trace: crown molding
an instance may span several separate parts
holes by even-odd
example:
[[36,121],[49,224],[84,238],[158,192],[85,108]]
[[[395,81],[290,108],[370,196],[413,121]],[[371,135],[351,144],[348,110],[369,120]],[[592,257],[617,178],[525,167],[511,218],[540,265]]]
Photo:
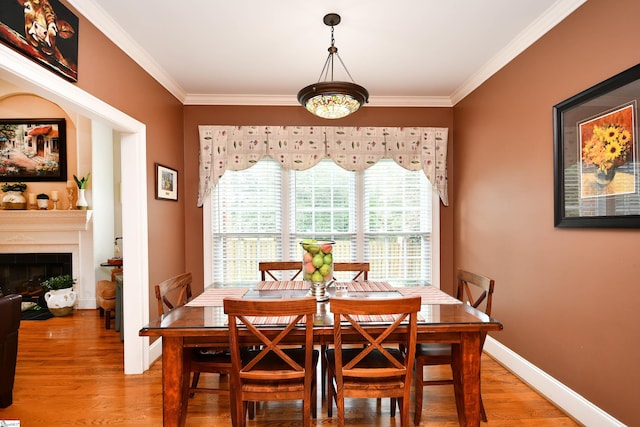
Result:
[[112,41],[116,46],[122,50],[134,61],[139,65],[176,98],[183,103],[186,96],[186,93],[182,87],[133,39],[93,0],[67,0],[70,5],[74,8],[94,25]]
[[517,36],[505,47],[451,94],[452,105],[456,104],[496,73],[534,43],[588,0],[559,0],[539,18],[531,24]]

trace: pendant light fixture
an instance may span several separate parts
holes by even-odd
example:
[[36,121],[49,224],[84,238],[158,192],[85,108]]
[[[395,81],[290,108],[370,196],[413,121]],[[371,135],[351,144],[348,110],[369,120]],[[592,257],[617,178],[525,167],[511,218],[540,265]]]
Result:
[[[334,38],[334,27],[340,23],[341,17],[337,14],[331,13],[324,16],[323,22],[331,28],[331,44],[328,49],[329,53],[322,70],[318,82],[305,87],[298,92],[297,98],[301,105],[316,116],[327,119],[336,119],[344,117],[357,111],[363,104],[368,102],[369,94],[365,88],[353,82],[352,77],[338,53]],[[337,58],[352,82],[333,81],[334,69],[334,56]]]

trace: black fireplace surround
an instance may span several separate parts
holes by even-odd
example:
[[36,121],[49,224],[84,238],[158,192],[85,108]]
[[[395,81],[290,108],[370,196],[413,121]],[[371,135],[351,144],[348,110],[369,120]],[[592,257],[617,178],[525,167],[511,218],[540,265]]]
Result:
[[36,296],[42,294],[43,290],[40,283],[49,278],[55,276],[68,274],[72,274],[72,253],[13,253],[11,254],[0,254],[0,295],[19,294],[25,296]]

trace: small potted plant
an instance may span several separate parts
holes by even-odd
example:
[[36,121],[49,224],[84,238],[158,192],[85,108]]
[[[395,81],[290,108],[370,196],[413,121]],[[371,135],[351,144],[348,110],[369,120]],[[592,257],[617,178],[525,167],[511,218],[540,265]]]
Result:
[[41,193],[36,196],[38,208],[42,210],[46,210],[48,207],[49,196],[45,193]]
[[26,209],[27,203],[23,193],[27,189],[27,184],[21,183],[6,183],[2,186],[2,190],[5,194],[2,199],[2,207],[5,209]]
[[78,187],[78,198],[76,204],[76,208],[80,210],[88,210],[88,204],[85,198],[85,193],[86,185],[91,175],[90,171],[86,177],[79,178],[75,175],[73,175],[75,181]]
[[60,275],[58,276],[51,277],[41,283],[42,287],[47,290],[44,297],[50,312],[56,316],[64,316],[70,314],[76,301],[77,296],[73,288],[75,281],[70,275]]

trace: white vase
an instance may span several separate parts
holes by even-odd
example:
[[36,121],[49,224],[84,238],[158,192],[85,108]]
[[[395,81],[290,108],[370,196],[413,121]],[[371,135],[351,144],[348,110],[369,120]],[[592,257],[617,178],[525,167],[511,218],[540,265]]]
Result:
[[9,191],[2,197],[2,207],[5,209],[13,209],[22,210],[26,209],[26,204],[27,206],[26,200],[22,192],[16,191]]
[[73,289],[74,288],[64,288],[66,289],[53,290],[47,291],[44,296],[49,311],[56,316],[62,316],[70,314],[76,301],[77,295]]
[[76,202],[76,209],[81,210],[87,210],[88,208],[88,204],[85,197],[85,189],[78,189],[78,198]]

